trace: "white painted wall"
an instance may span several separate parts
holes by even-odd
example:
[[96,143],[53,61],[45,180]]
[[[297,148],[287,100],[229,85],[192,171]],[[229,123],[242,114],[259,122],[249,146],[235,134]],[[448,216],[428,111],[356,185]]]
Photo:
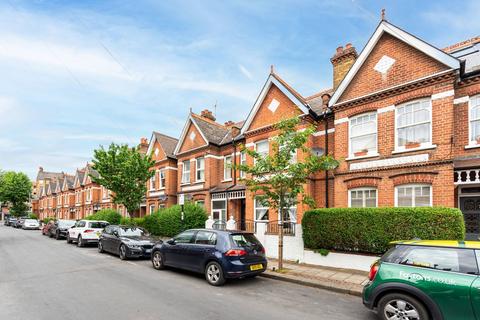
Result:
[[[296,262],[328,267],[352,269],[364,271],[369,271],[371,264],[380,257],[356,254],[336,253],[331,252],[327,256],[323,256],[310,250],[305,250],[303,240],[303,233],[301,224],[296,224],[296,236],[284,236],[284,259]],[[257,223],[256,227],[257,229],[255,234],[256,236],[265,248],[267,257],[270,258],[278,258],[278,235],[265,235],[266,223]]]

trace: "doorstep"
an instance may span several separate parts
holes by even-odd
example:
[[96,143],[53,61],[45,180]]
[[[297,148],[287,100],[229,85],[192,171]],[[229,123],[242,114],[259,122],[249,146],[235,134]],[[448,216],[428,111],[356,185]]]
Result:
[[301,264],[292,262],[284,261],[284,269],[282,272],[272,271],[278,264],[277,259],[269,259],[269,268],[261,275],[265,277],[298,284],[323,289],[329,290],[352,295],[361,296],[364,284],[368,283],[368,272],[356,270],[324,267],[313,265]]

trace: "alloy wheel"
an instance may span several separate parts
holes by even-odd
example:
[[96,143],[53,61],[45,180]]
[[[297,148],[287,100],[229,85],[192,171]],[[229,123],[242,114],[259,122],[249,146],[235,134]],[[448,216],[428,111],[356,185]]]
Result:
[[120,259],[124,260],[126,257],[126,249],[124,245],[122,244],[120,247]]
[[392,300],[387,303],[384,308],[384,314],[387,319],[396,320],[421,320],[419,313],[413,305],[408,302],[403,300],[398,299],[396,300]]
[[213,264],[210,264],[207,270],[207,276],[210,282],[213,283],[217,283],[220,277],[220,271],[217,265]]
[[154,253],[152,261],[155,269],[161,269],[163,264],[162,261],[161,253],[157,251],[157,252]]

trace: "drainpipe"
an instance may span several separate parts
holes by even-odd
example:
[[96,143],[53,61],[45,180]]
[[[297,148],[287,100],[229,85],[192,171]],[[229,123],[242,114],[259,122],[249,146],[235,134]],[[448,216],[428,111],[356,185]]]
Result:
[[[327,106],[324,110],[323,113],[323,117],[325,129],[325,155],[329,156],[328,155],[329,150],[328,137],[328,120],[327,116],[331,113],[331,109]],[[329,180],[328,178],[329,172],[327,169],[325,172],[325,207],[329,209]]]
[[233,151],[234,149],[233,154],[233,168],[235,168],[232,173],[233,175],[233,185],[232,187],[236,185],[236,171],[237,173],[236,164],[236,159],[237,147],[235,141],[234,143],[234,138],[232,137]]

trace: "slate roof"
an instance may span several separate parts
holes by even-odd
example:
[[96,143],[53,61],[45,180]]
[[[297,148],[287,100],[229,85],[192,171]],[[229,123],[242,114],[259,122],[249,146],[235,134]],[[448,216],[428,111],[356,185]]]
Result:
[[455,44],[443,49],[444,51],[457,58],[464,62],[465,66],[464,72],[468,74],[473,72],[480,71],[480,36]]
[[66,175],[65,177],[67,185],[68,190],[69,189],[73,189],[74,187],[74,176]]
[[328,88],[330,89],[325,89],[309,97],[305,98],[306,101],[310,107],[317,115],[321,115],[322,114],[324,105],[322,97],[324,94],[328,94],[330,97],[334,92],[333,88]]
[[99,177],[99,173],[91,166],[93,165],[88,164],[86,168],[87,169],[89,174],[97,178]]
[[161,133],[157,132],[154,131],[153,133],[155,136],[155,138],[159,143],[162,147],[167,157],[174,158],[175,158],[174,153],[175,148],[178,142],[178,139],[171,137]]
[[39,170],[37,176],[37,181],[42,180],[51,180],[63,177],[64,173],[60,172],[48,172],[41,170]]
[[226,127],[211,120],[206,119],[198,115],[192,113],[192,119],[198,127],[208,141],[207,142],[219,145],[223,142],[222,141],[229,131],[230,130]]
[[51,193],[53,194],[57,193],[55,191],[57,185],[57,181],[53,181],[52,183],[51,181],[50,187]]

